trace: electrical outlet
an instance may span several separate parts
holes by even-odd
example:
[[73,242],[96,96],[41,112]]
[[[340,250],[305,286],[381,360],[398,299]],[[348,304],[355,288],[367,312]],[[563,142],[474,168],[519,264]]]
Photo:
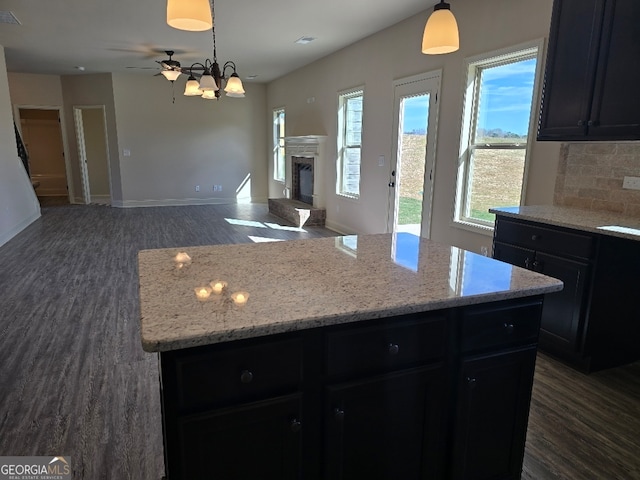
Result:
[[195,187],[195,192],[199,192],[200,191],[200,187],[201,186],[197,185]]
[[217,191],[220,192],[222,191],[222,185],[217,185]]
[[623,188],[625,189],[640,190],[640,177],[637,177],[625,176],[623,182]]

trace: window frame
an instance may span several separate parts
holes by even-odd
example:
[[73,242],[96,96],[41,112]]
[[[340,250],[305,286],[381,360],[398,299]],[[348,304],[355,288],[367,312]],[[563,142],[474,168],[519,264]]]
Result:
[[[286,113],[284,107],[274,108],[272,115],[272,137],[273,171],[273,180],[284,184],[286,181],[286,154],[285,147]],[[282,154],[283,161],[282,166],[282,177],[277,176],[280,172],[279,167],[279,158],[280,150]],[[280,124],[278,121],[280,114],[283,118],[283,127],[280,133]]]
[[[494,228],[494,222],[484,221],[470,217],[465,214],[470,189],[469,185],[473,152],[478,150],[499,149],[525,149],[524,168],[521,186],[520,205],[524,205],[528,180],[529,164],[533,142],[535,138],[540,101],[540,85],[542,81],[544,61],[544,39],[533,41],[465,59],[465,69],[466,75],[463,94],[463,106],[458,167],[452,225],[456,227],[491,236]],[[530,58],[536,58],[536,64],[532,97],[532,103],[526,142],[478,144],[473,142],[477,124],[478,107],[477,100],[480,92],[479,75],[483,68],[496,67]]]
[[[336,194],[342,197],[353,199],[359,199],[361,194],[362,166],[362,138],[364,131],[364,86],[338,92],[338,99],[337,157],[336,168]],[[349,144],[347,141],[347,130],[349,114],[348,105],[348,100],[361,97],[362,105],[362,109],[360,117],[360,140],[359,144]],[[344,187],[345,181],[345,150],[355,148],[359,149],[358,172],[358,192],[347,191]]]

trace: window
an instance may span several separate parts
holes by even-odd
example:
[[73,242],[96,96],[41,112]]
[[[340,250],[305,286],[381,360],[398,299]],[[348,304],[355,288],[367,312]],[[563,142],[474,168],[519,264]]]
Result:
[[539,44],[469,61],[463,122],[456,202],[455,221],[464,225],[486,229],[493,227],[495,215],[488,212],[490,207],[513,206],[521,205],[525,185],[526,163],[531,142],[530,134],[534,124],[531,120],[533,100],[539,74],[539,57],[542,49]]
[[273,177],[275,181],[285,182],[285,113],[285,109],[277,109],[273,111]]
[[362,134],[363,96],[362,89],[345,93],[339,95],[338,128],[338,156],[336,194],[358,198],[360,193],[360,173]]

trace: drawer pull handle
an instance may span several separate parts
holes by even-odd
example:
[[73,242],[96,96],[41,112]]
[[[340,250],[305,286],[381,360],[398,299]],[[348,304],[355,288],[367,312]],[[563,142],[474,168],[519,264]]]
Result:
[[466,380],[469,388],[475,388],[477,383],[477,382],[476,378],[468,377],[467,376]]
[[301,422],[297,419],[293,419],[290,424],[291,431],[294,433],[298,433],[301,429]]
[[526,258],[524,262],[525,268],[530,269],[531,267],[531,260],[528,258]]
[[533,234],[531,238],[532,240],[533,241],[537,241],[541,239],[542,238],[541,235],[534,234],[534,236]]
[[392,355],[397,355],[399,352],[399,345],[395,344],[389,344],[388,349],[389,354]]
[[340,422],[344,420],[345,413],[342,409],[338,408],[335,408],[334,411],[334,417],[337,421],[341,421]]
[[514,329],[514,325],[511,323],[504,323],[504,327],[507,331],[508,335],[509,334],[513,333]]
[[252,382],[253,378],[253,374],[252,372],[247,370],[242,370],[240,378],[241,382],[247,384]]

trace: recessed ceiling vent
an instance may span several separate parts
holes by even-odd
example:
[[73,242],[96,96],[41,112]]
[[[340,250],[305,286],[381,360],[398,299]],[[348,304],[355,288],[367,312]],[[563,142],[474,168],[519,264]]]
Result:
[[310,43],[316,39],[315,37],[308,36],[305,36],[301,37],[293,43],[305,45],[309,43]]
[[12,11],[0,11],[0,24],[10,24],[21,25],[21,23],[15,16]]

